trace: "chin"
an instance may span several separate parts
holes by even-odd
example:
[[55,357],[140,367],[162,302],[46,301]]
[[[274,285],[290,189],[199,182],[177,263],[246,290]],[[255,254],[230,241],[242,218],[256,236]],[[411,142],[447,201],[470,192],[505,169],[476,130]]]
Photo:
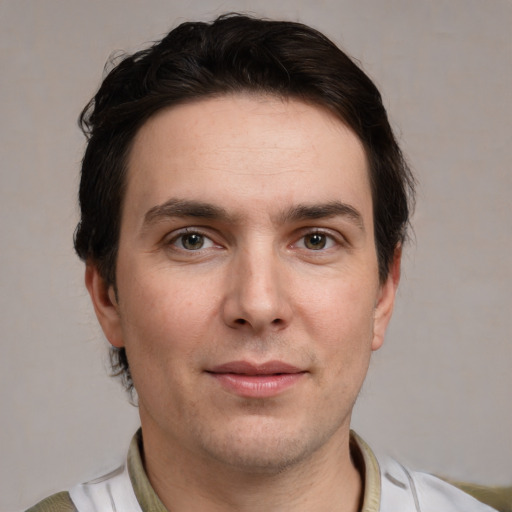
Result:
[[327,432],[321,433],[317,431],[313,433],[300,430],[291,431],[277,425],[253,425],[252,428],[236,429],[235,431],[225,432],[223,438],[217,438],[213,432],[202,446],[211,458],[224,465],[242,472],[256,474],[277,474],[306,461],[326,443],[331,436]]
[[287,446],[281,446],[277,449],[269,449],[268,444],[263,446],[261,444],[250,448],[243,446],[238,449],[231,445],[228,450],[224,451],[216,450],[209,454],[219,462],[226,466],[247,474],[253,474],[272,475],[280,473],[298,464],[306,458],[304,451],[298,442],[293,445],[286,442]]

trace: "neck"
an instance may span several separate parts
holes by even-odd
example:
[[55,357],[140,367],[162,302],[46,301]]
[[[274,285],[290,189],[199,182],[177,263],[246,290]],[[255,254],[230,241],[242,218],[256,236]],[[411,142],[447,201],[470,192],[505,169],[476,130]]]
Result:
[[249,512],[265,510],[271,512],[294,510],[294,512],[331,512],[335,510],[342,512],[357,512],[360,508],[362,493],[362,479],[350,456],[349,431],[339,432],[320,448],[303,459],[281,468],[267,469],[234,466],[191,452],[160,436],[150,428],[145,429],[143,424],[144,454],[145,468],[150,482],[165,507],[174,512],[197,510],[208,512]]

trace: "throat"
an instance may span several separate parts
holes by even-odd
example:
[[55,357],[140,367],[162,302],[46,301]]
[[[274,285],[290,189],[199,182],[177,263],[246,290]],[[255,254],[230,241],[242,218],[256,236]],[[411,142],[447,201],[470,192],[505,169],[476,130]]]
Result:
[[359,512],[363,501],[364,464],[357,446],[350,446],[348,441],[335,449],[336,458],[317,451],[303,460],[272,467],[263,467],[241,470],[240,466],[229,465],[190,453],[180,453],[173,450],[167,454],[160,450],[154,453],[151,441],[141,448],[144,458],[145,471],[150,485],[164,506],[174,512],[187,512],[191,510],[214,512],[254,512],[264,510],[270,512],[294,510],[294,512],[330,512],[337,510],[344,512]]

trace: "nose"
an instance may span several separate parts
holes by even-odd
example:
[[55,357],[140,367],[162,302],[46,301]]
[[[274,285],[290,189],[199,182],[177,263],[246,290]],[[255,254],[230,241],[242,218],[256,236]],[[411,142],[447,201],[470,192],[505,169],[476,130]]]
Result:
[[245,251],[236,257],[232,264],[227,277],[228,282],[224,299],[223,308],[224,322],[231,328],[243,329],[262,334],[265,330],[277,331],[285,328],[290,322],[292,311],[291,305],[289,300],[291,284],[283,272],[283,266],[278,256],[271,250],[265,250]]

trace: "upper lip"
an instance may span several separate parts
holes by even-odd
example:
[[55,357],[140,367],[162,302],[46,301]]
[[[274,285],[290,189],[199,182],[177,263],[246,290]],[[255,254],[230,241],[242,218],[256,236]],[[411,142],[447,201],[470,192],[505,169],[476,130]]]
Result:
[[262,375],[285,374],[300,373],[305,371],[297,367],[281,361],[269,361],[259,364],[252,363],[245,361],[232,361],[214,367],[208,370],[211,373],[226,373],[248,375]]

